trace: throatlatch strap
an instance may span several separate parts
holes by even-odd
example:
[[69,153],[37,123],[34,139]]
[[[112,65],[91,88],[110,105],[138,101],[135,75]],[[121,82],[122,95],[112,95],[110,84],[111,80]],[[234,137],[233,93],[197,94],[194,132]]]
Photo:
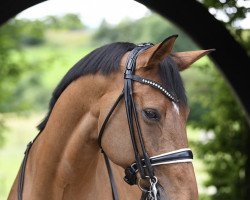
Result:
[[116,185],[112,171],[112,169],[108,158],[105,152],[102,149],[102,152],[104,156],[105,161],[108,172],[111,185],[112,195],[114,200],[119,200],[119,198],[117,189]]
[[106,154],[102,148],[101,142],[104,132],[104,130],[112,114],[117,106],[124,95],[123,91],[119,96],[110,110],[101,127],[98,138],[98,144],[101,149],[101,151],[103,154],[107,169],[110,181],[111,186],[112,194],[114,200],[119,200],[119,198],[116,185],[112,171],[112,169],[108,158]]
[[24,180],[25,170],[27,162],[29,152],[31,147],[33,143],[34,142],[29,142],[26,149],[24,153],[24,158],[22,162],[21,168],[20,175],[18,183],[18,200],[22,200],[23,188],[24,184]]
[[122,90],[122,92],[118,97],[114,104],[110,110],[103,123],[100,130],[98,137],[98,144],[101,149],[102,149],[101,141],[104,133],[104,128],[105,130],[106,125],[108,122],[112,114],[120,101],[123,97],[124,96],[124,92]]

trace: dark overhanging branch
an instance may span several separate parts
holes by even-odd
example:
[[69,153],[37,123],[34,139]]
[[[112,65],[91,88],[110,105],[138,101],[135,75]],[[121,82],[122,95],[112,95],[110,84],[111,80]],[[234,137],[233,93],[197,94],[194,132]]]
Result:
[[0,25],[4,23],[19,13],[26,9],[42,2],[47,1],[45,0],[4,0],[6,1],[2,1],[0,5]]

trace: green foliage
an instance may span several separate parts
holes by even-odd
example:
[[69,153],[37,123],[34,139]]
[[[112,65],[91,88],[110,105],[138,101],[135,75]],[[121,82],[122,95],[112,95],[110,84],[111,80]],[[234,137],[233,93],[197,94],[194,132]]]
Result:
[[[35,107],[44,108],[45,100],[47,103],[50,90],[49,91],[42,87],[43,81],[42,75],[45,69],[46,69],[61,57],[55,49],[47,48],[40,48],[43,46],[50,46],[46,44],[48,28],[52,24],[48,24],[48,19],[40,20],[23,20],[13,19],[0,28],[0,86],[0,112],[14,112],[32,109]],[[61,17],[56,17],[61,24],[60,27],[67,29],[76,29],[83,26],[78,16],[73,14],[68,14]],[[79,36],[86,38],[84,34],[75,33],[74,38],[77,34],[78,40],[74,44],[79,42]],[[59,47],[61,51],[67,52],[66,48],[70,48],[68,44],[67,47],[63,48]],[[44,49],[41,51],[36,51],[36,49]],[[37,52],[35,55],[31,52]],[[24,89],[29,87],[29,90]],[[56,38],[59,38],[57,34]],[[26,50],[31,49],[31,51]]]
[[[206,187],[215,187],[216,191],[211,194],[203,194],[201,199],[218,200],[223,200],[248,199],[250,188],[250,180],[249,176],[250,166],[250,154],[249,150],[250,140],[250,127],[242,110],[231,89],[223,79],[220,74],[207,65],[206,68],[202,68],[194,77],[189,91],[191,111],[189,121],[189,123],[194,127],[205,130],[200,136],[204,139],[195,143],[199,158],[202,159],[206,167],[206,170],[209,175],[208,180],[204,183]],[[201,2],[208,8],[214,8],[216,12],[220,12],[227,16],[228,20],[224,21],[225,25],[237,41],[250,53],[250,48],[249,44],[250,38],[249,30],[242,30],[233,26],[240,19],[244,19],[249,9],[239,6],[237,1],[225,0],[226,1],[204,0]],[[186,78],[191,80],[190,73]]]
[[219,0],[221,1],[215,0],[202,0],[202,2],[206,7],[211,8],[217,9],[218,11],[223,12],[228,19],[227,19],[226,23],[227,23],[232,26],[235,24],[232,24],[238,20],[243,19],[246,17],[247,12],[249,12],[249,9],[238,5],[238,1],[232,0]]
[[242,37],[240,41],[241,45],[244,47],[250,57],[250,44],[249,46],[250,42],[250,29],[248,30],[242,30]]
[[47,28],[52,29],[56,29],[73,30],[83,30],[84,28],[84,26],[81,21],[78,15],[69,13],[63,16],[50,16],[46,17],[45,22]]
[[[39,65],[37,62],[35,65],[27,61],[27,56],[23,50],[31,46],[35,46],[40,45],[44,43],[44,36],[45,28],[44,23],[38,20],[33,21],[27,20],[22,20],[12,19],[7,23],[0,28],[0,94],[0,113],[13,112],[19,112],[30,108],[32,104],[27,103],[23,101],[19,91],[19,94],[16,89],[21,88],[19,84],[24,74],[32,70],[38,69]],[[3,139],[1,135],[4,129],[4,117],[1,116],[0,121],[0,140],[2,143]]]
[[[14,86],[23,69],[21,68],[19,64],[21,59],[13,56],[14,52],[13,49],[20,50],[19,44],[18,46],[15,41],[19,39],[19,35],[17,34],[16,33],[17,28],[11,24],[12,23],[11,21],[10,24],[6,24],[5,26],[0,28],[0,82],[0,113],[4,111],[6,107],[5,103],[7,102],[11,95]],[[0,114],[0,142],[2,145],[3,139],[3,137],[1,133],[2,133],[4,128],[4,124],[2,116]]]
[[20,26],[21,38],[21,43],[25,45],[31,45],[29,46],[39,45],[45,42],[44,37],[44,30],[45,30],[43,22],[39,20],[32,21],[26,20],[19,20],[17,21],[19,28]]
[[20,40],[20,35],[17,34],[18,30],[19,29],[15,26],[14,22],[11,22],[0,28],[0,78],[1,76],[0,83],[0,112],[2,112],[6,110],[5,102],[8,102],[9,99],[12,94],[12,90],[21,73],[25,70],[25,67],[23,67],[23,62],[24,64],[21,54],[23,53],[18,53],[16,52],[20,52],[21,48],[19,43],[16,43],[16,41]]
[[[216,200],[224,200],[247,199],[246,195],[249,187],[249,183],[246,183],[246,175],[248,168],[246,164],[248,157],[248,150],[250,142],[250,129],[245,116],[242,110],[231,91],[230,87],[225,82],[218,72],[208,66],[205,68],[201,69],[199,73],[195,75],[194,86],[190,85],[188,92],[190,97],[191,115],[190,113],[189,124],[196,128],[205,130],[199,136],[203,138],[195,142],[195,147],[199,157],[204,162],[207,171],[209,175],[209,179],[205,182],[205,186],[208,187],[214,186],[216,188],[216,192],[207,197],[204,195],[204,199],[209,198]],[[186,76],[186,81],[189,81],[189,76]],[[194,91],[196,87],[198,90]]]
[[201,0],[202,4],[209,9],[213,9],[216,11],[211,12],[215,17],[217,14],[224,15],[224,16],[223,20],[221,19],[230,32],[232,32],[237,40],[243,44],[245,43],[243,41],[242,43],[243,35],[243,30],[240,28],[234,28],[238,21],[242,20],[242,19],[246,18],[246,14],[249,13],[250,9],[243,6],[240,6],[239,2],[241,1],[237,0],[219,0],[221,1],[215,0]]
[[177,41],[175,48],[176,51],[183,51],[189,49],[197,49],[197,47],[186,34],[169,22],[157,15],[153,14],[138,20],[133,21],[127,18],[121,21],[118,25],[114,26],[110,25],[104,19],[100,26],[96,31],[93,36],[93,42],[100,44],[105,44],[118,41],[126,41],[136,43],[146,42],[147,41],[155,43],[161,42],[163,40],[167,37],[174,34],[179,34],[180,38]]
[[15,35],[16,37],[14,42],[19,45],[30,46],[40,45],[45,42],[44,39],[44,35],[45,27],[43,22],[39,20],[33,20],[35,21],[28,20],[24,20],[12,19],[11,21],[4,26],[3,25],[2,29],[6,29],[6,26],[10,26],[14,28],[15,29],[15,33],[12,33],[11,31],[10,35],[13,36]]

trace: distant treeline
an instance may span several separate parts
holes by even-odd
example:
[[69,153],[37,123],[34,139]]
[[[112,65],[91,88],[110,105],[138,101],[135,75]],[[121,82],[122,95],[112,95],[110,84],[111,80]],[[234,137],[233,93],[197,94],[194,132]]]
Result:
[[74,14],[67,14],[63,16],[48,16],[43,19],[36,20],[20,19],[14,19],[10,21],[11,22],[5,25],[14,30],[14,33],[11,34],[14,40],[20,44],[29,46],[36,45],[42,45],[45,41],[45,35],[46,31],[51,30],[57,30],[80,31],[91,32],[92,35],[91,40],[93,43],[93,45],[100,45],[113,42],[120,41],[127,41],[137,43],[150,41],[155,43],[161,41],[165,38],[173,34],[179,34],[180,36],[177,43],[175,47],[177,51],[180,50],[197,48],[196,46],[185,33],[175,26],[169,22],[156,15],[150,15],[145,17],[138,20],[134,20],[126,18],[116,25],[112,25],[103,20],[100,25],[94,30],[90,30],[90,28],[83,24],[78,15]]

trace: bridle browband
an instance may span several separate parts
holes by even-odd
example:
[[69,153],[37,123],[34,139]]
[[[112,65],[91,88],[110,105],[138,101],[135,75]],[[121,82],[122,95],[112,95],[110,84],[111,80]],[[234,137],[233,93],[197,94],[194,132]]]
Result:
[[[125,98],[125,105],[130,134],[135,158],[135,162],[133,163],[125,169],[125,175],[124,179],[128,184],[133,185],[137,183],[142,192],[142,200],[159,200],[159,194],[156,186],[158,182],[157,178],[154,173],[154,166],[169,164],[188,162],[192,162],[193,157],[192,150],[185,148],[150,157],[147,152],[144,143],[133,96],[133,83],[134,81],[151,86],[152,87],[158,89],[168,98],[177,104],[179,100],[159,83],[149,79],[138,76],[134,74],[136,66],[136,60],[139,54],[152,46],[150,43],[145,43],[136,46],[129,54],[124,75],[124,87],[122,92],[117,99],[107,115],[100,129],[98,140],[98,144],[104,156],[104,158],[109,175],[113,199],[118,200],[119,198],[114,178],[109,159],[102,147],[101,142],[105,128],[112,114],[122,99]],[[33,141],[28,144],[22,164],[18,184],[18,200],[22,200],[22,197],[24,182],[25,169],[29,152],[33,143],[41,133],[41,131]],[[150,188],[142,188],[141,184],[141,180],[149,180]],[[137,180],[136,172],[140,174],[140,179]],[[139,140],[139,145],[137,144],[136,140],[137,136]],[[138,152],[140,147],[142,155]]]
[[[145,147],[138,118],[134,100],[133,95],[133,81],[148,85],[159,90],[168,98],[174,103],[178,103],[179,101],[176,96],[172,94],[159,83],[149,79],[138,76],[134,74],[136,66],[136,60],[139,54],[152,46],[152,44],[146,43],[137,46],[129,53],[124,74],[124,87],[122,92],[119,96],[110,110],[103,123],[100,130],[98,139],[98,143],[104,156],[110,180],[112,190],[113,200],[118,200],[119,199],[114,178],[111,167],[108,157],[104,151],[101,144],[101,140],[103,136],[106,125],[115,109],[123,97],[125,100],[125,105],[130,134],[135,158],[135,162],[125,169],[125,175],[124,179],[128,184],[133,185],[137,183],[139,187],[142,191],[142,199],[155,200],[159,199],[159,196],[156,185],[157,185],[157,178],[154,173],[154,166],[166,164],[170,164],[188,162],[192,162],[193,156],[191,149],[185,148],[166,153],[155,156],[149,157]],[[149,180],[150,186],[149,188],[142,188],[140,184],[141,179]],[[140,175],[140,179],[138,181],[136,174],[138,171]],[[137,144],[136,139],[136,135],[139,140],[139,145]],[[139,152],[139,147],[142,154],[141,156]]]

